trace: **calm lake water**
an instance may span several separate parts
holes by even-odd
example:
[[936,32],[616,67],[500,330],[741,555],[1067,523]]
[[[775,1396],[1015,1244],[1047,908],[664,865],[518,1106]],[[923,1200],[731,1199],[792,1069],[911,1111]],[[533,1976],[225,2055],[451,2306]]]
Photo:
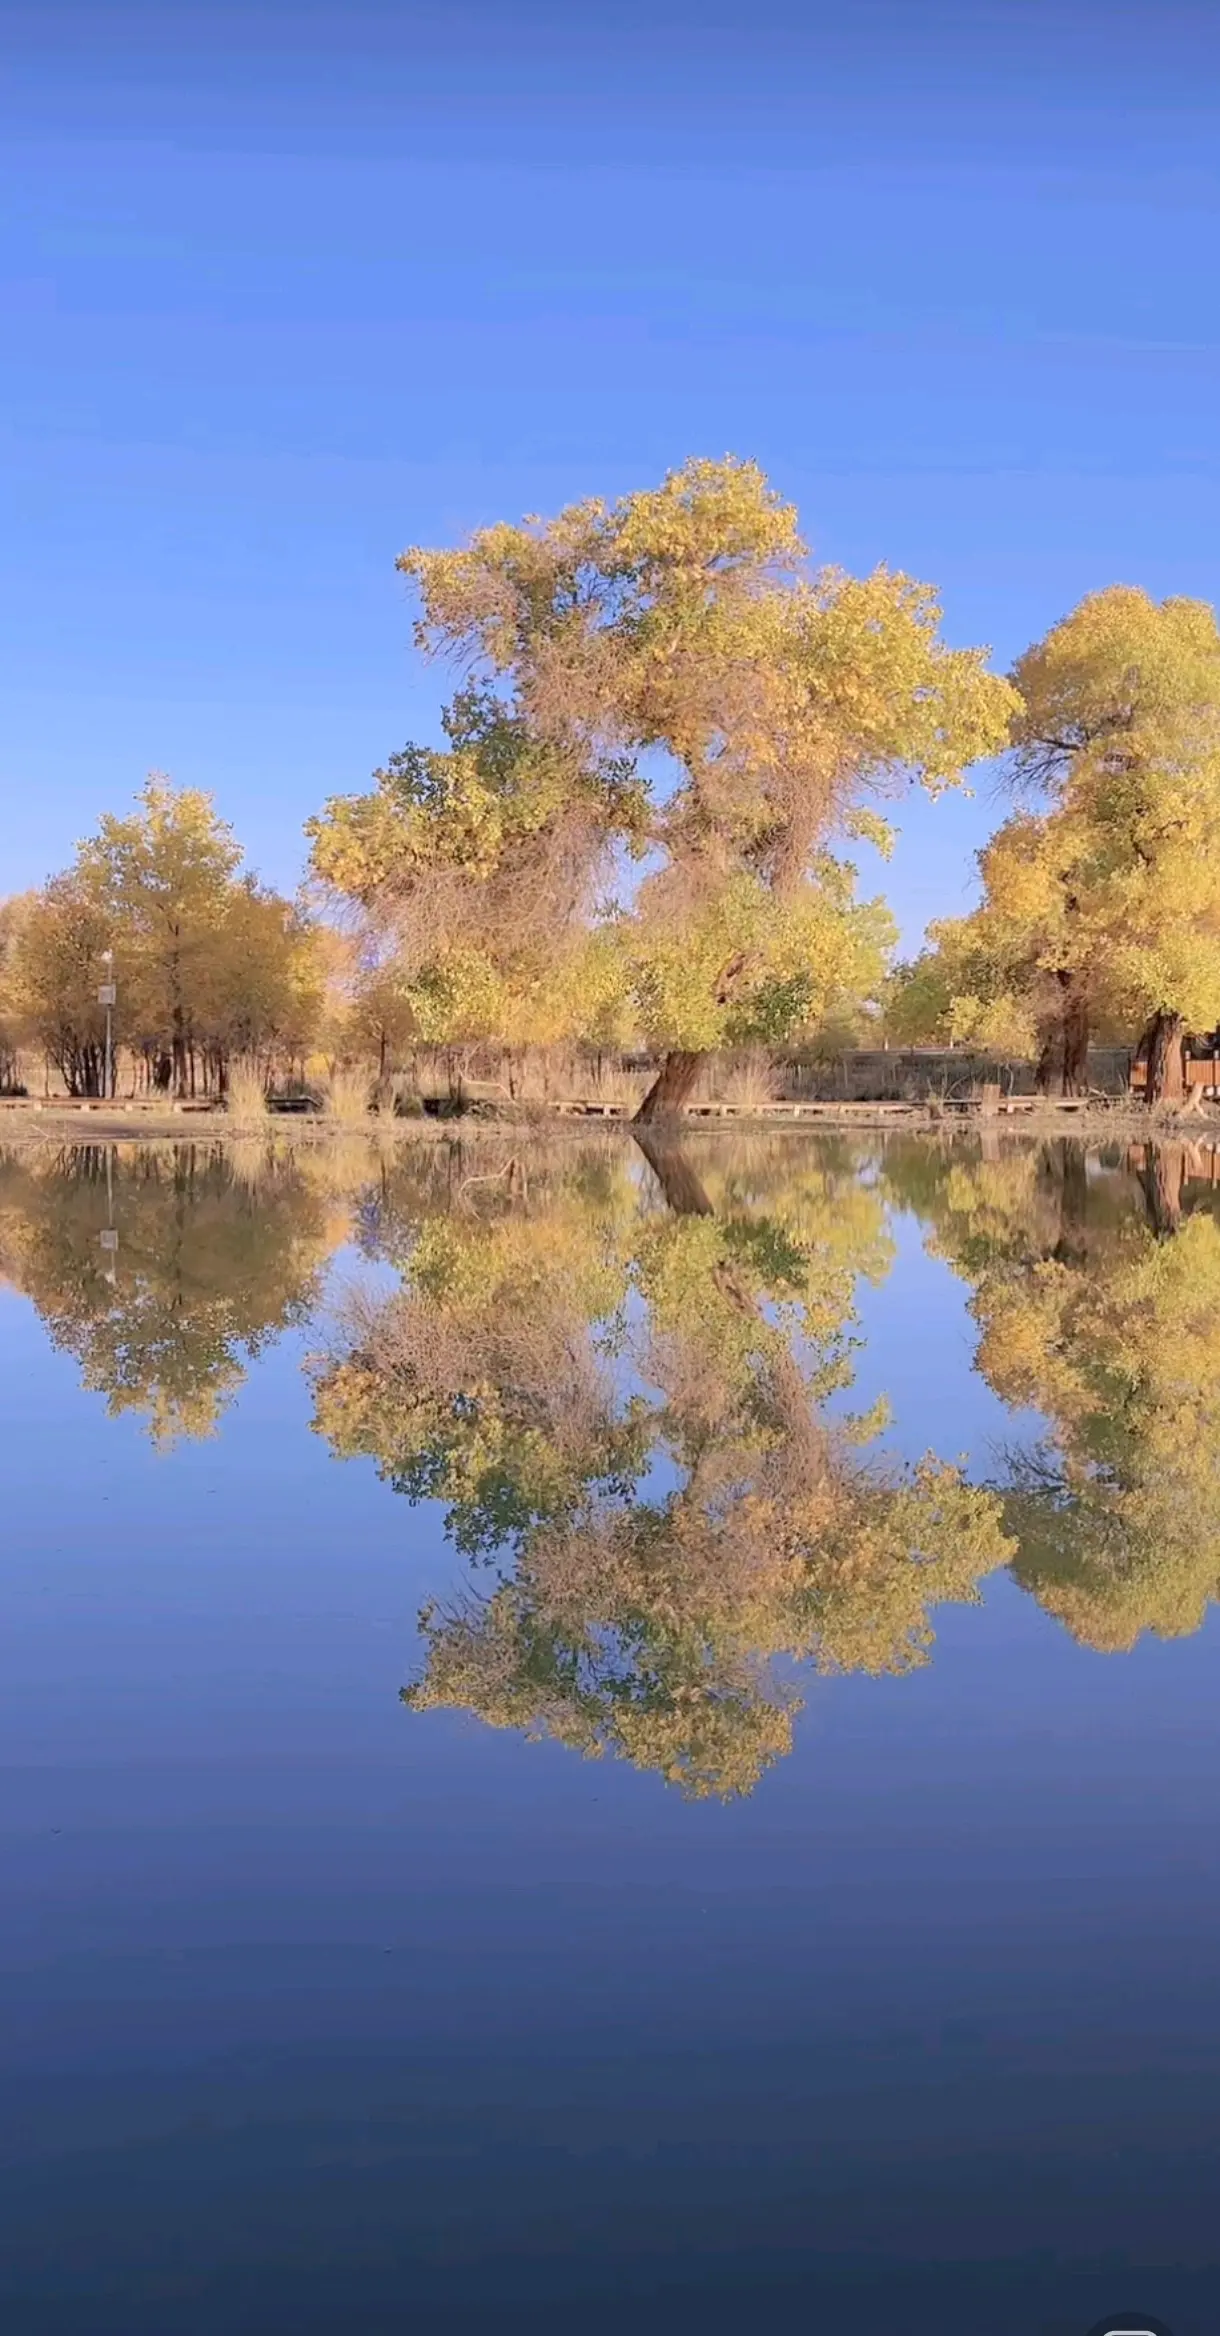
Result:
[[10,2336],[381,2336],[381,2331],[791,2327],[980,2336],[1082,2336],[1104,2312],[1143,2308],[1186,2336],[1220,2328],[1220,1639],[1220,1204],[1210,1152],[795,1135],[696,1140],[650,1162],[624,1139],[512,1152],[507,1142],[267,1156],[258,1145],[0,1154],[3,1923],[0,1933],[0,2324]]

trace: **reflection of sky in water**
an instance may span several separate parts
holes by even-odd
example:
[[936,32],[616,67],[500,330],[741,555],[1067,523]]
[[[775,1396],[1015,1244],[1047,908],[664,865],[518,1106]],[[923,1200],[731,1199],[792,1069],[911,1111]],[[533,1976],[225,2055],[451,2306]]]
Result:
[[856,1292],[861,1345],[854,1355],[853,1386],[832,1401],[832,1410],[865,1411],[880,1397],[888,1397],[891,1419],[883,1442],[910,1462],[930,1450],[949,1460],[966,1459],[970,1476],[981,1481],[998,1475],[1005,1448],[1035,1442],[1044,1425],[1037,1413],[1014,1411],[1000,1401],[972,1366],[979,1333],[968,1312],[970,1285],[952,1274],[944,1262],[927,1254],[923,1229],[915,1215],[892,1208],[887,1219],[895,1251],[890,1272],[880,1287],[862,1283]]
[[[1134,2299],[1200,2336],[1214,2299],[1220,2047],[1216,1628],[1109,1659],[1086,1650],[1007,1580],[989,1580],[982,1604],[938,1611],[932,1662],[907,1678],[813,1680],[793,1748],[745,1803],[694,1805],[623,1763],[591,1763],[447,1711],[416,1718],[400,1706],[420,1601],[461,1577],[434,1510],[409,1508],[362,1461],[338,1465],[313,1433],[301,1362],[317,1334],[292,1331],[253,1366],[213,1440],[154,1454],[133,1418],[110,1421],[20,1296],[0,1291],[0,1408],[5,1424],[0,1690],[4,1903],[0,1940],[0,2303],[19,2336],[516,2327],[737,2327],[761,2306],[873,2336],[898,2326],[965,2336],[1073,2330]],[[901,1453],[968,1451],[978,1474],[1014,1422],[973,1372],[967,1285],[925,1254],[916,1220],[898,1216],[890,1277],[863,1292],[853,1409],[889,1393]]]

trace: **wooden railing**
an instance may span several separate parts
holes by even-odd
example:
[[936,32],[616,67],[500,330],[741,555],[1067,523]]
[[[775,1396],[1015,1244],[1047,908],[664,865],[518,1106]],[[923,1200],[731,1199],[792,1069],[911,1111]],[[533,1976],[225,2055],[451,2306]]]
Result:
[[[1220,1054],[1202,1059],[1187,1059],[1184,1065],[1184,1081],[1187,1089],[1220,1090]],[[1139,1060],[1131,1066],[1131,1085],[1133,1093],[1142,1093],[1147,1086],[1147,1063]]]

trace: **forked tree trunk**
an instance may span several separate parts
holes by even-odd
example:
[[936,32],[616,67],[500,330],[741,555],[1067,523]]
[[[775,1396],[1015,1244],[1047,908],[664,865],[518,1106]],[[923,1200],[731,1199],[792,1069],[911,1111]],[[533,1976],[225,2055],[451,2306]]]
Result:
[[1182,1103],[1185,1091],[1185,1047],[1186,1031],[1183,1016],[1162,1009],[1154,1016],[1141,1041],[1141,1052],[1146,1051],[1147,1071],[1145,1098],[1148,1105]]
[[660,1072],[637,1110],[635,1124],[646,1125],[678,1115],[683,1111],[693,1092],[705,1057],[702,1052],[671,1050],[665,1057]]

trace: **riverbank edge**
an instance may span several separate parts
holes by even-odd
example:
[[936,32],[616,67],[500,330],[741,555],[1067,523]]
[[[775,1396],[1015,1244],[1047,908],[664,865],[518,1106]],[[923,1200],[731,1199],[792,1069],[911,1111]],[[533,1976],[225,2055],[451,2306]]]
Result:
[[[136,1122],[127,1114],[73,1106],[9,1107],[0,1107],[0,1149],[38,1149],[81,1143],[130,1146],[201,1143],[265,1144],[279,1152],[365,1142],[388,1151],[410,1146],[518,1140],[562,1144],[608,1136],[633,1138],[637,1131],[631,1119],[594,1112],[510,1111],[337,1123],[321,1117],[273,1115],[263,1122],[235,1122],[223,1112],[142,1113]],[[799,1114],[744,1107],[713,1115],[697,1114],[654,1123],[643,1131],[653,1143],[677,1144],[739,1132],[800,1136],[821,1130],[963,1135],[1062,1137],[1098,1142],[1185,1140],[1220,1143],[1220,1109],[1176,1112],[1128,1103],[1070,1105],[1051,1103],[1016,1112],[948,1111],[932,1104],[825,1104],[803,1106]]]

